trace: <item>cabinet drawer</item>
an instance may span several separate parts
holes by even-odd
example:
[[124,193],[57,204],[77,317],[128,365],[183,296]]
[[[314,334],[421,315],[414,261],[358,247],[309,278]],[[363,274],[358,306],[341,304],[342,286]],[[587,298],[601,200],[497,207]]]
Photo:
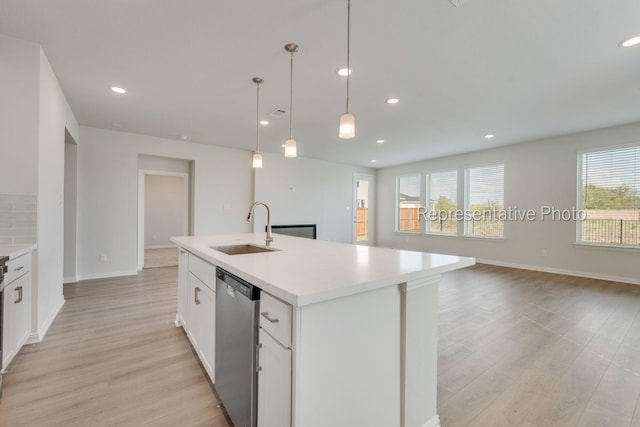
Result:
[[292,321],[292,309],[291,305],[287,304],[272,296],[262,291],[260,303],[260,327],[269,333],[283,345],[286,347],[291,347]]
[[7,266],[7,272],[4,277],[4,283],[8,284],[12,282],[26,273],[30,272],[31,268],[32,258],[31,253],[28,253],[17,258],[8,261]]
[[190,253],[189,254],[189,272],[193,274],[212,290],[215,291],[216,286],[215,285],[216,282],[215,267],[207,262]]

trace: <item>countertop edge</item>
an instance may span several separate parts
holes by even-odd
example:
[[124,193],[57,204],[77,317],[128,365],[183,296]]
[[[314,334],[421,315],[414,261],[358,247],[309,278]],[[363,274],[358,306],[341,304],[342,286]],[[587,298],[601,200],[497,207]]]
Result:
[[416,271],[383,279],[360,283],[351,286],[320,291],[304,295],[293,294],[274,284],[265,281],[224,261],[224,253],[218,258],[200,250],[197,247],[183,241],[181,237],[172,237],[171,241],[179,247],[183,248],[204,260],[233,274],[257,286],[266,292],[296,307],[304,306],[358,294],[429,277],[437,276],[447,272],[475,265],[475,258],[469,257],[458,257],[458,261],[443,265],[432,267],[427,270]]
[[10,261],[12,260],[37,249],[37,244],[32,243],[30,244],[6,245],[0,245],[0,256],[8,256]]

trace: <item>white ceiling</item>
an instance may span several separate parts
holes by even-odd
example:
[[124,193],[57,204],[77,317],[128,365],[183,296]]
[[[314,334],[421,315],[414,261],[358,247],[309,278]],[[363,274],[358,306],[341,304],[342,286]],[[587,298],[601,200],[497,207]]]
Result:
[[[640,46],[624,49],[617,46],[620,41],[640,32],[640,4],[639,0],[465,0],[456,8],[448,0],[352,0],[352,52],[351,111],[356,115],[357,137],[349,141],[337,139],[338,118],[344,111],[346,79],[337,76],[336,70],[346,64],[346,0],[259,0],[237,1],[188,0],[174,1],[142,0],[0,0],[0,33],[41,43],[80,124],[176,139],[185,134],[190,141],[252,150],[255,144],[255,75],[263,78],[261,109],[263,117],[276,108],[288,109],[289,55],[282,46],[291,41],[301,46],[294,58],[294,133],[300,156],[379,167],[631,122],[640,121]],[[260,130],[262,151],[280,152],[288,133],[288,116],[284,115]],[[117,83],[130,91],[118,97],[107,88]],[[402,99],[396,106],[385,105],[384,100],[391,95]],[[489,132],[497,136],[489,142],[482,137]]]

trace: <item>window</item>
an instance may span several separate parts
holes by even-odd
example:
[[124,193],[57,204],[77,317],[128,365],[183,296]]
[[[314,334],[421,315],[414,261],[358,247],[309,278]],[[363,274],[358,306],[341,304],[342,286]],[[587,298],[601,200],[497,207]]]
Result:
[[427,232],[450,234],[457,234],[457,219],[456,215],[457,207],[457,169],[447,171],[433,172],[428,175],[428,211]]
[[578,217],[577,242],[599,244],[640,246],[640,146],[629,147],[583,153],[579,154],[578,159],[579,164],[578,207],[581,211]]
[[502,238],[504,234],[504,164],[467,168],[466,173],[466,185],[465,202],[466,206],[465,219],[465,235],[469,236]]
[[402,231],[417,232],[421,231],[420,218],[421,208],[421,174],[410,175],[398,177],[397,184],[397,231]]

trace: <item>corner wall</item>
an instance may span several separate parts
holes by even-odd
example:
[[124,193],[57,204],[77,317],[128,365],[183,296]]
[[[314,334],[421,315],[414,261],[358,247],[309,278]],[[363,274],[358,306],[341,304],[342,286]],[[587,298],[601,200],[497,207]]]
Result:
[[[353,230],[353,177],[355,172],[375,176],[375,171],[372,169],[305,158],[286,158],[282,155],[271,153],[262,153],[264,161],[264,169],[255,169],[255,200],[267,202],[271,209],[271,224],[317,224],[317,239],[351,243]],[[266,215],[261,207],[257,207],[253,230],[257,232],[264,232],[266,221]],[[375,222],[374,215],[370,215],[370,221]]]
[[251,231],[245,220],[247,210],[251,203],[253,186],[253,174],[251,166],[251,153],[247,151],[94,128],[80,127],[81,142],[78,155],[78,279],[87,279],[132,274],[137,272],[138,170],[138,156],[143,155],[182,159],[194,161],[193,181],[194,199],[193,225],[195,235],[241,233]]
[[[576,206],[577,176],[577,153],[582,150],[640,142],[640,123],[631,124],[504,147],[408,164],[379,170],[377,184],[377,228],[378,244],[382,246],[476,257],[480,262],[590,277],[601,278],[640,284],[639,249],[590,247],[575,244],[576,226],[575,221],[541,221],[540,210],[542,206],[552,206],[560,210],[570,209]],[[505,223],[504,240],[497,240],[404,233],[395,232],[396,176],[404,174],[451,168],[463,168],[495,162],[505,162],[505,207],[517,207],[521,210],[533,209],[537,212],[536,221],[513,221]],[[458,183],[458,194],[463,194],[463,183]]]

